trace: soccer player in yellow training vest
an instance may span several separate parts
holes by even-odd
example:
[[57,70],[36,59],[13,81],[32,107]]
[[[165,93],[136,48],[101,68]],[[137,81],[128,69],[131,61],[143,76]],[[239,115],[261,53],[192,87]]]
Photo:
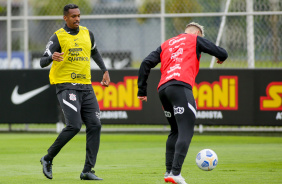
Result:
[[47,155],[43,156],[40,161],[43,167],[43,173],[48,179],[52,179],[52,162],[55,157],[67,142],[71,140],[80,130],[83,122],[86,124],[86,158],[84,167],[80,177],[81,180],[102,180],[101,178],[97,177],[92,169],[95,165],[100,142],[101,123],[100,120],[100,111],[96,97],[91,84],[91,79],[90,58],[91,56],[103,72],[103,78],[100,84],[107,87],[110,82],[109,74],[102,59],[102,58],[97,49],[93,33],[85,27],[79,25],[80,21],[80,11],[78,6],[74,4],[69,4],[64,7],[64,19],[66,23],[64,27],[56,31],[51,37],[48,43],[44,54],[40,61],[40,64],[42,68],[47,66],[52,63],[49,76],[51,85],[56,85],[57,97],[64,114],[66,126],[59,135],[55,141],[48,150]]

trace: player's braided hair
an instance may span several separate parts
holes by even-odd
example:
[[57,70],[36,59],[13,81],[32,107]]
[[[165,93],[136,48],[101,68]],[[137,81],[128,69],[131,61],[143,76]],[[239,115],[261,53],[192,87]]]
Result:
[[74,9],[79,8],[78,5],[74,4],[68,4],[64,6],[63,12],[65,16],[68,14],[69,9]]
[[186,28],[187,28],[191,26],[195,26],[196,27],[201,31],[202,35],[202,37],[206,36],[204,34],[204,27],[201,25],[195,22],[192,22],[188,24],[187,23]]

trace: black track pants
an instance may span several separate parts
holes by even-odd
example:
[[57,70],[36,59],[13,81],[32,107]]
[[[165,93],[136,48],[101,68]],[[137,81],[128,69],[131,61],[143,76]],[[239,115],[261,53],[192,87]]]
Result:
[[166,143],[166,168],[167,172],[172,171],[174,175],[180,174],[183,163],[188,151],[189,146],[194,133],[194,128],[196,117],[196,105],[192,91],[188,88],[178,85],[173,85],[167,87],[159,92],[159,96],[164,110],[165,115],[171,127],[171,130]]
[[97,155],[99,149],[100,139],[101,125],[99,117],[100,116],[100,112],[97,100],[93,90],[82,91],[76,90],[64,90],[57,94],[58,99],[61,107],[64,113],[65,120],[66,126],[59,135],[55,141],[48,150],[48,155],[54,158],[68,141],[69,141],[80,131],[83,121],[86,126],[86,155],[85,166],[91,168],[95,166]]

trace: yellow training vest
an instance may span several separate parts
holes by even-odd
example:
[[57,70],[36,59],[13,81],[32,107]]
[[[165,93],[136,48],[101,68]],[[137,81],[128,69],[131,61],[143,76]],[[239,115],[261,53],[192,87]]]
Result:
[[79,33],[76,35],[70,35],[62,28],[56,31],[55,34],[57,35],[61,48],[61,52],[63,52],[63,61],[59,62],[54,60],[50,71],[49,76],[51,84],[68,83],[72,83],[91,84],[90,56],[91,54],[91,42],[89,32],[86,27],[79,26]]

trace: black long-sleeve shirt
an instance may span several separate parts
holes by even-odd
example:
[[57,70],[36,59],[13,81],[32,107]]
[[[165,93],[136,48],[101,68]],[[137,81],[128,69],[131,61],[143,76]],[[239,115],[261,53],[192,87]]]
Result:
[[[161,58],[160,56],[162,52],[162,50],[161,46],[154,51],[149,54],[142,62],[139,70],[138,81],[138,96],[147,96],[147,81],[151,68],[154,68],[157,64],[161,62]],[[225,49],[215,45],[215,44],[208,40],[202,37],[198,36],[197,37],[196,47],[196,51],[197,59],[200,60],[201,52],[207,53],[218,58],[220,61],[224,61],[227,59],[228,55]],[[170,85],[182,85],[189,88],[190,90],[193,87],[189,84],[185,83],[181,81],[173,80],[171,80],[160,86],[159,91],[160,91]]]
[[[45,51],[43,55],[40,60],[40,65],[42,68],[46,67],[52,63],[53,62],[52,55],[55,51],[61,53],[61,47],[58,38],[56,34],[53,34],[50,38]],[[103,72],[107,71],[107,70],[104,63],[102,58],[96,46],[94,35],[89,29],[89,33],[91,41],[91,56],[95,62]],[[62,90],[67,89],[83,90],[92,89],[92,85],[88,85],[76,84],[74,85],[70,83],[63,83],[61,84],[56,84],[56,89],[57,93]],[[79,32],[79,28],[75,29],[72,29],[65,25],[64,28],[66,32],[72,35],[77,35]]]

